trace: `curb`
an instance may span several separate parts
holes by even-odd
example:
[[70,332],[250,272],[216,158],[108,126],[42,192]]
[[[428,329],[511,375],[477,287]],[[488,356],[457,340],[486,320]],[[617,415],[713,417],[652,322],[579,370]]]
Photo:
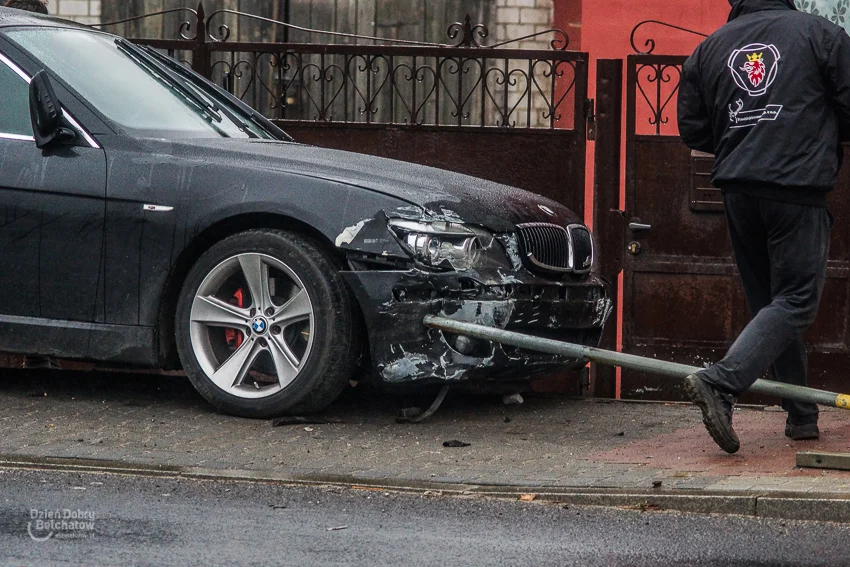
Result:
[[737,515],[790,520],[850,523],[850,495],[842,494],[785,492],[777,491],[720,491],[708,493],[696,490],[628,490],[520,485],[486,485],[376,478],[367,479],[349,475],[304,474],[288,475],[269,471],[154,465],[107,460],[15,455],[0,455],[0,467],[10,468],[194,479],[199,480],[257,482],[311,487],[333,486],[354,489],[383,490],[404,493],[507,499],[515,500],[532,493],[534,501],[566,505],[626,508],[644,511],[675,511],[687,513]]

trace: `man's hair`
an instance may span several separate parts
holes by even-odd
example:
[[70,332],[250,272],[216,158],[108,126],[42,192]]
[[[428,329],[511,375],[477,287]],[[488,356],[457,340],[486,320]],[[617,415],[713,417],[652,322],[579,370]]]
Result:
[[41,0],[9,0],[5,3],[5,7],[14,8],[22,10],[44,14],[49,14],[45,3]]

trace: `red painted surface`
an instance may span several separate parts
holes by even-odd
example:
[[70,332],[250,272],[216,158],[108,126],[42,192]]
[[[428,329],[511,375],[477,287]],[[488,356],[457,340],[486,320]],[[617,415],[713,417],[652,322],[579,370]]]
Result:
[[[600,58],[624,59],[633,52],[630,42],[631,32],[636,25],[645,20],[657,20],[707,34],[712,33],[726,22],[730,8],[727,0],[642,0],[638,2],[631,0],[554,0],[554,26],[567,31],[570,37],[570,49],[588,52],[590,57],[589,97],[595,98],[596,60]],[[646,50],[645,41],[650,38],[655,40],[655,53],[675,55],[690,54],[703,38],[685,32],[653,24],[645,24],[635,36],[635,45],[641,50]],[[594,151],[593,143],[589,142],[586,160],[587,174],[585,192],[585,219],[592,230]],[[620,194],[620,206],[624,209],[625,197],[624,192],[625,174]],[[618,369],[617,377],[616,398],[620,398],[620,374]],[[618,328],[618,351],[621,347],[622,328]],[[621,315],[622,295],[617,300],[618,310]],[[621,168],[625,172],[625,147]],[[671,118],[676,119],[673,111]]]
[[[630,54],[629,36],[635,25],[644,20],[658,20],[705,33],[711,33],[725,23],[729,10],[728,0],[642,0],[638,2],[631,0],[554,0],[555,26],[569,32],[571,39],[571,48],[589,52],[593,58],[620,58]],[[649,35],[657,40],[656,53],[673,54],[688,54],[698,43],[700,38],[675,30],[647,25],[644,34],[636,38],[642,44]]]
[[[630,43],[631,30],[640,22],[646,20],[658,20],[704,33],[711,33],[724,24],[728,16],[729,5],[727,0],[643,0],[639,2],[632,0],[554,0],[554,25],[570,34],[570,49],[589,52],[590,58],[589,97],[595,98],[595,66],[597,58],[624,58],[633,53]],[[651,37],[656,41],[655,54],[689,54],[702,39],[698,36],[648,23],[636,35],[635,44],[643,50],[645,40]],[[586,201],[585,217],[589,222],[592,218],[592,176],[588,175],[586,190]],[[587,160],[588,172],[593,172],[593,152],[591,143]]]
[[822,476],[827,473],[830,477],[850,479],[850,472],[801,469],[796,468],[796,452],[803,451],[846,453],[850,450],[850,421],[845,411],[828,411],[823,413],[820,420],[821,440],[794,442],[784,436],[785,412],[743,410],[735,413],[733,423],[741,441],[741,449],[736,455],[727,455],[716,446],[701,423],[693,427],[626,444],[614,449],[592,455],[590,460],[617,463],[642,464],[650,468],[698,472],[705,475],[719,475]]
[[587,2],[580,0],[554,0],[554,27],[566,31],[570,39],[570,49],[574,50],[578,50],[581,43],[582,18],[583,6]]

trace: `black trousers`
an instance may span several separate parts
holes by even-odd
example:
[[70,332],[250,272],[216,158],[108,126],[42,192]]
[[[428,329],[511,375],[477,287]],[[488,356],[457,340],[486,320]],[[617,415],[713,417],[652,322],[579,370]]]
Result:
[[[700,373],[722,390],[737,396],[745,392],[769,367],[774,380],[797,385],[807,385],[807,358],[803,334],[814,321],[824,286],[832,218],[827,209],[786,203],[735,193],[725,195],[726,213],[732,245],[752,319],[722,361]],[[815,423],[819,415],[817,405],[783,400],[783,407],[789,414],[789,421],[795,424]]]

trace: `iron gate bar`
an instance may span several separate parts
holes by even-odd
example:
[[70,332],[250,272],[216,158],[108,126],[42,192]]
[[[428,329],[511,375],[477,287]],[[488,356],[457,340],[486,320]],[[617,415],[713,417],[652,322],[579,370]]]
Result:
[[[459,57],[470,59],[483,58],[499,60],[504,59],[535,59],[551,61],[582,61],[586,59],[583,52],[561,51],[538,49],[495,49],[488,47],[475,47],[405,46],[396,45],[392,46],[371,45],[296,43],[244,42],[217,42],[208,44],[208,49],[214,52],[251,51],[274,53],[296,50],[300,53],[309,54],[342,54],[371,55],[422,56]],[[143,43],[152,47],[165,46],[175,46],[179,48],[190,50],[193,42],[181,40],[137,39],[129,39],[135,43]]]
[[633,50],[636,54],[644,55],[648,55],[653,53],[656,47],[656,43],[655,39],[650,37],[645,41],[644,46],[647,50],[642,50],[638,48],[635,42],[635,37],[638,30],[645,25],[652,24],[677,30],[690,34],[704,38],[710,37],[707,34],[694,30],[657,20],[650,19],[638,23],[633,29],[630,36],[630,43]]
[[[287,30],[294,30],[309,33],[356,39],[363,39],[373,41],[381,41],[389,43],[413,45],[429,45],[433,46],[444,45],[431,42],[385,38],[365,35],[314,29],[301,26],[265,17],[229,9],[220,9],[210,14],[207,20],[207,26],[216,15],[223,14],[231,14],[240,17],[248,18],[262,22],[278,25]],[[220,24],[217,29],[219,37],[218,38],[210,32],[209,37],[213,42],[227,42],[231,33],[229,27],[225,24]],[[461,22],[455,22],[452,26],[462,26]],[[450,39],[454,39],[457,35],[457,33],[453,36],[449,35]]]
[[[198,42],[227,42],[232,34],[229,27],[225,22],[216,27],[217,36],[210,32],[212,19],[221,14],[229,14],[241,18],[246,18],[283,27],[285,32],[284,43],[288,43],[288,31],[292,29],[310,34],[327,35],[357,40],[362,39],[376,42],[413,46],[480,48],[493,49],[550,34],[554,36],[550,43],[551,49],[557,51],[568,51],[570,40],[568,34],[559,28],[551,28],[523,36],[509,39],[490,45],[485,45],[478,42],[475,37],[486,39],[489,35],[489,30],[483,23],[472,25],[469,13],[462,21],[450,23],[445,34],[451,41],[460,38],[456,44],[446,44],[434,42],[390,38],[310,28],[275,19],[226,8],[217,10],[207,16],[202,2],[199,2],[197,10],[185,7],[163,10],[118,20],[90,25],[99,28],[108,27],[120,24],[141,21],[151,17],[168,15],[173,13],[188,12],[195,16],[196,34],[193,38],[185,34],[192,29],[193,21],[187,20],[180,23],[178,31],[183,40]],[[289,10],[289,1],[286,0],[286,14]]]
[[[682,379],[703,369],[702,368],[648,358],[541,338],[500,329],[428,315],[424,320],[425,326],[471,337],[549,354],[565,356],[578,360],[583,360]],[[748,392],[850,410],[850,395],[833,393],[800,386],[786,384],[759,379]]]

